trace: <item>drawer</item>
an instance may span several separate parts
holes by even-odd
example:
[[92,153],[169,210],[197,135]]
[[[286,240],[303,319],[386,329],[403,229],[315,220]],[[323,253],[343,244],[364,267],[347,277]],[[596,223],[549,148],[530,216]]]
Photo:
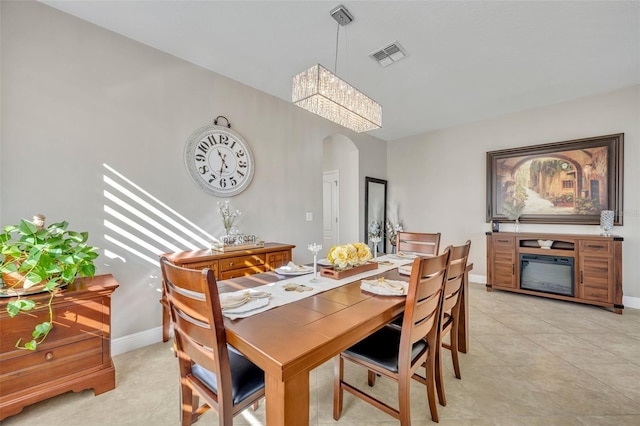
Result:
[[581,254],[594,254],[598,255],[607,256],[612,255],[612,241],[590,240],[580,240],[579,246]]
[[[221,279],[228,279],[224,277],[223,271],[224,272],[232,270],[247,268],[257,266],[261,267],[265,265],[265,257],[264,253],[259,255],[251,255],[241,256],[223,259],[220,260],[220,269],[221,273],[220,275]],[[260,271],[261,273],[264,269]]]
[[266,271],[264,266],[254,266],[247,268],[236,269],[229,271],[221,272],[220,276],[220,280],[224,280],[234,278],[261,273]]
[[218,261],[216,260],[206,260],[208,261],[203,261],[190,263],[186,263],[179,266],[181,266],[185,268],[202,270],[200,269],[203,269],[208,268],[214,271],[214,273],[218,271]]
[[511,248],[513,248],[515,239],[514,237],[498,236],[494,236],[492,239],[493,245],[495,250]]
[[[58,345],[69,339],[78,340],[78,335],[102,335],[105,320],[103,312],[104,307],[100,297],[96,300],[78,301],[74,303],[56,305],[53,310],[54,326],[42,345],[43,349],[49,347]],[[24,350],[15,349],[15,344],[18,339],[30,339],[34,326],[39,323],[49,320],[48,309],[38,309],[27,313],[22,313],[14,318],[2,320],[11,326],[6,328],[3,321],[2,338],[0,342],[0,359],[16,356],[16,353],[22,354]]]
[[102,348],[102,337],[95,336],[84,340],[69,344],[46,349],[39,349],[34,352],[21,350],[19,356],[0,361],[0,385],[3,395],[15,392],[59,379],[65,379],[69,376],[86,371],[88,369],[99,368],[103,365]]

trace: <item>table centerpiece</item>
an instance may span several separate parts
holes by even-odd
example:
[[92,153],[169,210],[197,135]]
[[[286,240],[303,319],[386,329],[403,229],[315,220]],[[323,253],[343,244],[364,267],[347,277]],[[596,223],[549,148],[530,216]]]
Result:
[[341,279],[370,270],[376,269],[379,265],[375,262],[368,262],[373,258],[369,246],[366,244],[358,242],[359,243],[353,243],[333,246],[328,252],[327,259],[332,266],[328,267],[322,268],[320,272],[322,276],[334,279]]

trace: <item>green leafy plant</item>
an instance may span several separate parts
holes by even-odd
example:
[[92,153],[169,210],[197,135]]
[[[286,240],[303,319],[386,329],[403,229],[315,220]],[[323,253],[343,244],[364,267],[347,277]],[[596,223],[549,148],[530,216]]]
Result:
[[15,343],[17,348],[35,350],[38,344],[42,343],[53,327],[53,319],[52,300],[57,291],[74,281],[77,276],[95,276],[94,260],[98,257],[97,248],[87,245],[88,233],[67,230],[68,222],[54,223],[45,228],[43,223],[37,223],[22,219],[18,225],[5,226],[0,236],[0,272],[2,276],[1,292],[15,297],[8,302],[6,308],[10,317],[14,317],[20,313],[32,310],[37,306],[36,302],[26,296],[39,290],[50,294],[47,305],[50,319],[36,325],[32,333],[31,340],[22,345],[22,338]]

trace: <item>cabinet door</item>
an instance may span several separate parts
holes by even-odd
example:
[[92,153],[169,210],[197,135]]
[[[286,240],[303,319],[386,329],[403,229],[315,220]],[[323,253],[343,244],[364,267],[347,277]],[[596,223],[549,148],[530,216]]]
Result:
[[282,251],[267,253],[266,258],[267,266],[266,264],[267,270],[274,270],[289,263],[291,260],[291,250]]
[[499,286],[512,288],[516,288],[515,259],[515,251],[502,251],[496,250],[494,253],[494,285]]
[[611,303],[613,299],[612,289],[614,268],[610,242],[606,241],[601,241],[581,240],[580,245],[579,276],[579,297],[588,300]]
[[488,265],[492,272],[491,274],[492,285],[501,287],[516,288],[516,277],[514,237],[498,236],[491,236],[491,246],[488,255]]

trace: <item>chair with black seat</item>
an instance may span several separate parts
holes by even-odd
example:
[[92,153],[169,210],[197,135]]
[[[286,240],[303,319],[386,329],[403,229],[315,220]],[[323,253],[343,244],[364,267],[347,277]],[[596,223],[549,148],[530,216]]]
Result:
[[[438,422],[435,382],[435,356],[438,345],[438,329],[440,316],[441,296],[446,277],[449,251],[434,257],[417,257],[414,262],[407,292],[404,318],[401,329],[387,325],[346,350],[335,358],[334,377],[334,402],[333,415],[335,420],[340,419],[343,408],[343,391],[349,392],[399,420],[402,425],[410,425],[410,385],[412,377],[422,365],[426,365],[427,377],[426,383],[427,397],[433,421]],[[373,385],[376,373],[395,381],[398,386],[398,409],[368,394],[345,381],[344,374],[344,360],[362,366],[369,371],[369,384]]]
[[[179,362],[181,405],[181,426],[190,425],[198,420],[200,416],[210,408],[214,408],[218,412],[220,425],[227,426],[233,424],[233,417],[252,404],[256,407],[259,400],[265,393],[264,372],[227,343],[218,291],[213,271],[208,269],[200,270],[187,269],[176,266],[163,257],[160,262],[162,271],[163,284],[172,316],[175,345]],[[200,405],[200,396],[205,402]]]
[[[450,350],[454,369],[455,377],[460,380],[461,376],[458,355],[458,333],[461,303],[463,303],[462,295],[466,267],[470,249],[471,241],[467,240],[462,246],[449,246],[444,250],[450,252],[449,264],[447,272],[447,281],[444,287],[442,299],[442,308],[439,342],[441,342],[441,346]],[[436,385],[440,404],[446,406],[446,400],[444,389],[442,358],[442,351],[440,347],[436,357]],[[449,336],[450,344],[443,343],[443,338],[448,334]]]
[[441,235],[440,233],[425,233],[401,231],[397,233],[396,240],[396,248],[398,252],[409,253],[434,256],[438,254]]

